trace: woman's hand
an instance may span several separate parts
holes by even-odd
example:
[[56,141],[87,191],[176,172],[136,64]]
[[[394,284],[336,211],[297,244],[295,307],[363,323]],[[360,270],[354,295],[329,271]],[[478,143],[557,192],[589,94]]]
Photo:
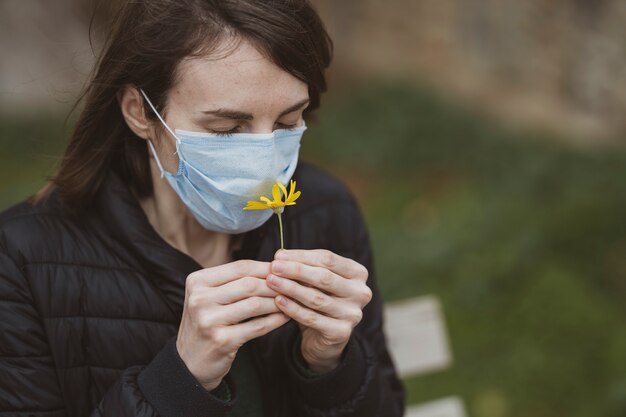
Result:
[[339,256],[328,250],[279,250],[271,266],[271,272],[267,280],[269,287],[281,294],[276,297],[276,302],[281,311],[298,322],[302,333],[301,353],[311,369],[319,373],[324,373],[333,369],[338,365],[342,353],[349,340],[354,328],[362,319],[362,310],[372,298],[372,292],[366,284],[368,270],[360,264],[350,259]]
[[274,298],[278,293],[268,287],[264,281],[270,271],[270,263],[248,260],[243,260],[197,271],[187,276],[184,306],[176,346],[180,356],[194,377],[209,391],[215,389],[228,372],[239,348],[247,341],[265,334],[285,324],[289,319],[277,308]]

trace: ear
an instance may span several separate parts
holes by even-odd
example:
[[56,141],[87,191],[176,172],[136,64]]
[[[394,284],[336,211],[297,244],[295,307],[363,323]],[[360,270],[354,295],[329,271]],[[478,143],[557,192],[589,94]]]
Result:
[[118,100],[122,114],[129,128],[139,137],[145,139],[150,139],[151,131],[152,124],[148,120],[145,115],[142,95],[136,87],[127,84],[118,94]]

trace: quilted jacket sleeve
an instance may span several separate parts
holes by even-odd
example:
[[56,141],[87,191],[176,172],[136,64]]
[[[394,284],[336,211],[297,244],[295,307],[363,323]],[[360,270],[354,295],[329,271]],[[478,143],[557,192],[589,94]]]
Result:
[[17,266],[6,254],[0,251],[0,414],[8,416],[31,416],[44,415],[48,417],[66,416],[65,407],[57,381],[56,373],[39,316],[31,301],[30,291]]
[[291,372],[291,387],[300,400],[294,402],[299,405],[299,416],[306,417],[399,417],[404,414],[405,400],[405,390],[398,377],[386,346],[385,336],[383,332],[382,299],[376,284],[372,255],[367,229],[357,204],[354,200],[349,204],[345,204],[335,210],[337,222],[333,227],[335,231],[340,231],[338,247],[333,249],[336,253],[353,259],[365,266],[369,272],[368,284],[374,295],[369,304],[364,308],[362,320],[354,331],[337,368],[329,373],[321,375],[313,375],[303,370],[295,353],[288,362]]
[[114,417],[151,416],[174,417],[219,417],[224,416],[232,409],[234,394],[228,386],[234,386],[228,376],[216,390],[209,393],[200,385],[190,372],[178,354],[175,345],[176,337],[172,337],[165,345],[148,366],[128,368],[107,393],[91,416]]
[[[80,415],[81,411],[73,409],[72,399],[65,397],[58,383],[56,370],[40,315],[34,305],[28,283],[13,259],[0,247],[0,415],[9,417],[30,416],[63,417]],[[106,417],[163,417],[185,416],[222,417],[232,408],[232,401],[215,395],[220,389],[209,393],[200,386],[177,354],[173,337],[147,366],[134,366],[126,369],[104,396],[90,415]]]

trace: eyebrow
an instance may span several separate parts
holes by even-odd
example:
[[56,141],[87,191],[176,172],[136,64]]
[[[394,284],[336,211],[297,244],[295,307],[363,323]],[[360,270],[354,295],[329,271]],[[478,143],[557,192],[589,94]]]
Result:
[[[254,118],[252,114],[239,111],[235,110],[225,109],[218,109],[216,110],[203,111],[203,114],[212,115],[222,118],[232,119],[237,120],[251,120]],[[310,100],[311,99],[307,98],[291,106],[280,113],[279,118],[300,109],[306,105],[310,104]]]

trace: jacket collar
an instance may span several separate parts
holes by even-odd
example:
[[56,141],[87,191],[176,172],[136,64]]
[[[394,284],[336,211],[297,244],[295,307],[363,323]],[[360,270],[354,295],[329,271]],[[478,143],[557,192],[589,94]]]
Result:
[[[110,249],[135,269],[150,278],[163,296],[174,318],[179,322],[182,316],[186,278],[189,274],[202,268],[195,260],[171,246],[161,238],[151,225],[139,203],[122,179],[112,171],[97,194],[96,201],[98,216],[97,224],[102,230],[103,239]],[[254,365],[263,381],[264,398],[269,398],[267,390],[276,384],[268,377],[274,370],[271,365],[291,352],[291,342],[298,333],[298,325],[291,319],[288,323],[261,337],[252,340],[251,349]],[[257,229],[243,234],[241,247],[233,254],[235,259],[253,259],[263,261],[271,261],[279,243],[278,225],[277,216],[272,216],[269,220]],[[274,401],[264,401],[265,415],[276,415]],[[300,169],[296,169],[293,179],[298,179]],[[272,378],[283,379],[285,375],[276,375]],[[282,406],[288,403],[282,400]]]
[[[122,179],[115,172],[111,171],[98,193],[95,201],[99,218],[98,222],[103,230],[104,235],[113,239],[103,239],[108,242],[114,252],[135,269],[149,276],[166,298],[168,305],[177,318],[181,318],[184,299],[186,278],[189,274],[203,268],[195,260],[168,244],[153,228],[136,198]],[[275,252],[271,248],[272,235],[268,236],[268,230],[278,230],[277,220],[273,217],[263,225],[241,236],[242,240],[240,248],[233,253],[234,259],[245,259],[270,260]]]

